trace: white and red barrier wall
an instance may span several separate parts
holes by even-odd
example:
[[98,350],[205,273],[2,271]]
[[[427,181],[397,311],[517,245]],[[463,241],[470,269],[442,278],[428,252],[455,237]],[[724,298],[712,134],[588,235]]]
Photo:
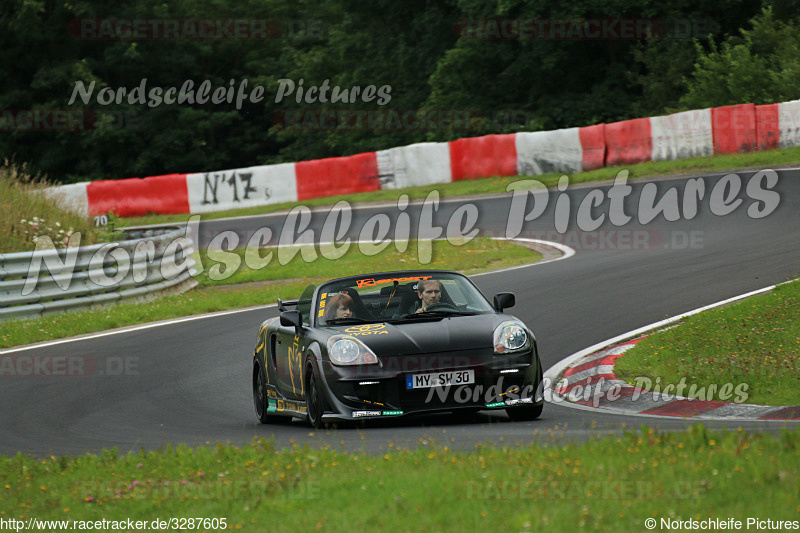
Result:
[[714,151],[714,147],[712,131],[712,114],[710,109],[694,110],[665,116],[653,117],[649,118],[650,132],[652,140],[652,150],[650,159],[654,161],[673,160],[712,155]]
[[536,175],[547,173],[572,173],[606,167],[651,161],[672,160],[716,154],[737,153],[800,145],[800,105],[799,101],[765,105],[741,104],[577,128],[465,138],[443,143],[423,143],[349,156],[219,171],[87,182],[51,188],[46,193],[74,211],[90,216],[113,212],[122,218],[150,214],[201,213],[355,193],[444,183],[495,176]]

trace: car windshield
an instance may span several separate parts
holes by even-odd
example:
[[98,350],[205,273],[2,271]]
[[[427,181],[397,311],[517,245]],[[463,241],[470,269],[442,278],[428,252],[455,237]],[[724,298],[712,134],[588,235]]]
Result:
[[371,275],[334,282],[321,286],[316,307],[319,325],[354,324],[358,323],[407,321],[437,319],[446,316],[471,315],[493,312],[493,308],[473,284],[464,276],[452,273],[409,272],[391,276]]

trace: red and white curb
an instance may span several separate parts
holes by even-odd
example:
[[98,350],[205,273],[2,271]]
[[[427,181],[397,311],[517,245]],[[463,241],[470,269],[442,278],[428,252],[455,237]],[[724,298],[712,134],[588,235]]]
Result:
[[800,420],[800,406],[765,406],[732,402],[689,399],[675,394],[675,387],[667,388],[662,385],[658,391],[647,390],[630,384],[614,375],[615,361],[644,338],[639,338],[614,345],[577,359],[556,377],[551,402],[584,407],[620,414],[651,416],[664,416],[703,419],[737,419],[760,420]]
[[732,402],[691,399],[677,395],[674,388],[666,394],[664,385],[657,391],[642,390],[614,376],[614,364],[616,360],[652,331],[677,323],[685,317],[775,289],[773,285],[690,311],[682,314],[623,334],[575,353],[547,370],[544,376],[545,382],[552,385],[550,393],[545,395],[547,401],[564,406],[600,412],[648,417],[676,417],[698,419],[784,421],[800,421],[800,406],[765,406]]

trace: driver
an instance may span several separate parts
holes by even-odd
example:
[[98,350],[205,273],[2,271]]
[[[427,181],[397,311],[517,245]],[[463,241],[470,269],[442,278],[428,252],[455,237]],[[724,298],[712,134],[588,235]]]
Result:
[[417,293],[421,301],[421,306],[415,313],[425,312],[428,307],[439,303],[442,293],[441,283],[437,280],[420,280],[417,285]]

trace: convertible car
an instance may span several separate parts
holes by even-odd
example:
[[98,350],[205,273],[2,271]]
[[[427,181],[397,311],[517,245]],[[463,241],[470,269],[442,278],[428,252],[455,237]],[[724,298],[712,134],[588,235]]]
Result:
[[305,418],[314,428],[331,419],[385,418],[444,411],[472,414],[480,410],[504,409],[512,420],[531,420],[540,416],[543,407],[542,370],[533,334],[522,321],[502,311],[516,303],[513,293],[496,294],[491,305],[467,277],[452,271],[428,270],[376,273],[342,278],[307,287],[298,300],[278,301],[280,315],[261,323],[253,356],[252,386],[256,413],[262,424],[283,416]]

